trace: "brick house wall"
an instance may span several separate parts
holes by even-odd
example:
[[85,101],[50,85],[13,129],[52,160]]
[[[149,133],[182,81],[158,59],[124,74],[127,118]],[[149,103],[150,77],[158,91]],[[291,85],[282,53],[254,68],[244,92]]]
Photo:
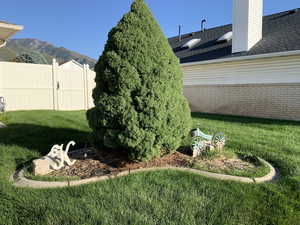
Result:
[[296,120],[300,121],[300,56],[291,56],[287,57],[279,57],[264,59],[248,60],[236,62],[216,63],[182,67],[184,75],[184,93],[188,100],[192,111],[219,114],[225,114],[255,117],[279,119]]

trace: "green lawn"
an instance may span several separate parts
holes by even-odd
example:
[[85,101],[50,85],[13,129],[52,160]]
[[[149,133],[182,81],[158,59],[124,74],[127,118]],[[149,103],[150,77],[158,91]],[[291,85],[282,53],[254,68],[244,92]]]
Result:
[[32,225],[37,224],[58,225],[65,224],[95,225],[99,224],[158,225],[168,224],[221,225],[300,225],[300,123],[292,122],[199,114],[193,114],[195,124],[200,123],[206,133],[212,133],[218,131],[225,131],[227,138],[227,148],[257,155],[273,163],[281,172],[281,177],[277,182],[261,184],[244,184],[235,182],[215,180],[184,172],[170,171],[149,172],[93,184],[77,187],[47,190],[20,189],[13,187],[9,181],[9,177],[16,168],[21,167],[23,163],[47,153],[53,144],[60,143],[66,143],[72,139],[81,144],[85,142],[90,131],[83,111],[71,112],[36,111],[24,112],[9,112],[5,119],[9,127],[0,130],[0,224],[7,225]]

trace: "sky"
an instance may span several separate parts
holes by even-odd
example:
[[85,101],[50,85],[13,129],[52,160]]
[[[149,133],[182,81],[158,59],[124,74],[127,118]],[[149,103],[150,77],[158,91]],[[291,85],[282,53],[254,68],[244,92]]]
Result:
[[[91,57],[97,59],[101,54],[107,39],[107,34],[118,22],[129,9],[133,0],[53,0],[49,1],[33,0],[10,0],[1,2],[1,9],[0,19],[12,23],[24,26],[24,30],[12,37],[15,38],[35,38],[53,44],[58,47],[63,47]],[[178,24],[182,25],[182,32],[187,33],[200,30],[202,18],[207,20],[206,28],[232,23],[232,0],[145,0],[161,27],[167,37],[172,37],[178,35]],[[264,0],[264,15],[267,15],[300,7],[300,0]]]

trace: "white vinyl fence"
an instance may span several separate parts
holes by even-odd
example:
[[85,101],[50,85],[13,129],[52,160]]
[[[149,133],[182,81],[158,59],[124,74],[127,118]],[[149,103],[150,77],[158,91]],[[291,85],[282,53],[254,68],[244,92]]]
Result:
[[54,59],[52,65],[28,64],[24,63],[0,62],[0,96],[5,97],[6,106],[6,110],[12,111],[13,110],[53,109],[54,110],[77,110],[88,109],[93,107],[92,91],[95,86],[95,72],[89,69],[88,65],[83,65],[83,67],[73,68],[68,68],[68,69],[60,67]]

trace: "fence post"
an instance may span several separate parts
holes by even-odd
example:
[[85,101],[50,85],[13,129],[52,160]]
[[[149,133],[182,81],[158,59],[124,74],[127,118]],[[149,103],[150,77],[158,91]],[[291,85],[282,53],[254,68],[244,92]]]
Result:
[[58,68],[58,63],[57,63],[55,58],[53,58],[52,65],[52,83],[53,99],[53,110],[58,110],[58,101],[57,84]]
[[86,94],[86,68],[84,63],[83,66],[83,93],[84,103],[84,107],[85,111],[87,109]]
[[85,90],[86,94],[86,98],[87,108],[86,107],[87,111],[90,107],[89,104],[89,69],[90,71],[89,66],[90,65],[86,64],[86,86]]

